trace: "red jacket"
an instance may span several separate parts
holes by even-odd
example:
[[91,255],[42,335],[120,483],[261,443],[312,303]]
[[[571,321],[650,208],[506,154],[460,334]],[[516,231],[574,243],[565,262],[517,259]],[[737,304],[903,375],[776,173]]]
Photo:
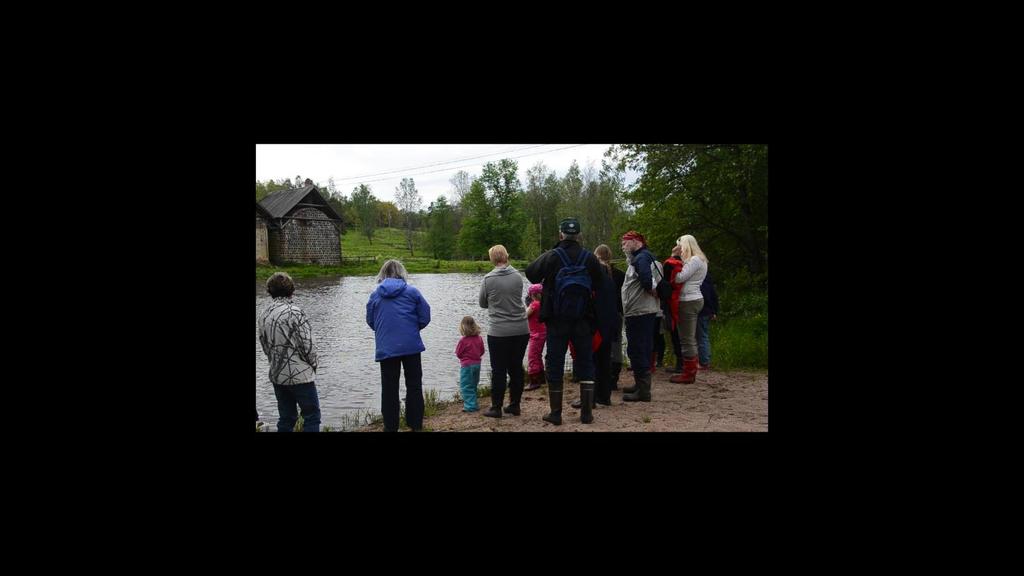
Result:
[[675,278],[676,274],[682,270],[683,262],[673,255],[663,262],[663,266],[666,270],[666,274],[669,274],[668,269],[669,265],[673,268],[671,272],[669,280],[673,287],[670,305],[672,325],[672,329],[675,330],[679,319],[679,296],[684,284],[676,283]]

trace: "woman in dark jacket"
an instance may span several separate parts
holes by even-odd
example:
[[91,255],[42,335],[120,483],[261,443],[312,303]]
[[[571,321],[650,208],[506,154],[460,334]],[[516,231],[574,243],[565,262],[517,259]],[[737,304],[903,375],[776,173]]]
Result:
[[381,408],[386,432],[397,432],[400,418],[399,383],[401,368],[405,369],[406,393],[406,421],[413,432],[422,429],[424,402],[422,390],[422,378],[421,353],[425,348],[419,332],[430,323],[430,307],[418,289],[408,284],[408,273],[399,260],[389,260],[384,263],[377,277],[378,287],[371,295],[366,307],[366,322],[375,332],[375,360],[380,363],[382,389]]
[[[599,341],[599,345],[594,353],[595,371],[595,384],[594,405],[598,404],[611,406],[611,389],[612,379],[611,356],[614,347],[618,346],[621,352],[621,296],[619,290],[615,290],[615,284],[610,263],[611,252],[609,247],[603,244],[594,249],[601,267],[601,286],[596,287],[596,296],[594,302],[595,322],[596,322],[594,339]],[[582,400],[576,400],[571,405],[575,408],[581,408]]]
[[612,257],[611,249],[606,245],[600,245],[594,250],[599,262],[606,265],[611,272],[614,286],[614,299],[617,312],[617,322],[613,330],[612,344],[610,351],[611,370],[609,390],[618,390],[618,382],[623,363],[622,345],[623,309],[621,294],[622,287],[625,281],[625,272],[614,266],[611,261]]

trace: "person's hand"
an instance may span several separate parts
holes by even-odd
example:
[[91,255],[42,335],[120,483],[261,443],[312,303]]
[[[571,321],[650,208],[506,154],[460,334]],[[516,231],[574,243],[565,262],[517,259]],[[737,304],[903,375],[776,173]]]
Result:
[[714,320],[718,319],[716,314],[712,314],[711,318],[709,319]]

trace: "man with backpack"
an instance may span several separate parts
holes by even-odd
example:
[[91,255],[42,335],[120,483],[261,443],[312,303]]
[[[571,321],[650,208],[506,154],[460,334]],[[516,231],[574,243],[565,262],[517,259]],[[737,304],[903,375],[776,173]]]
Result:
[[653,343],[653,333],[656,319],[660,306],[658,294],[655,287],[658,279],[663,272],[660,268],[660,264],[647,248],[645,238],[637,232],[631,230],[622,236],[622,249],[628,259],[629,264],[622,289],[622,294],[627,342],[627,349],[635,381],[635,386],[623,388],[623,400],[628,402],[637,401],[650,402],[652,376],[650,372]]
[[592,410],[594,390],[594,366],[592,354],[592,335],[597,325],[591,292],[601,290],[602,282],[600,265],[596,257],[579,244],[580,225],[576,218],[565,218],[560,223],[560,240],[554,248],[544,253],[527,266],[526,275],[530,282],[544,284],[539,320],[547,326],[547,352],[545,357],[549,392],[550,413],[542,419],[555,425],[561,424],[564,365],[565,355],[570,340],[576,352],[575,368],[578,372],[581,389],[581,423],[593,422]]

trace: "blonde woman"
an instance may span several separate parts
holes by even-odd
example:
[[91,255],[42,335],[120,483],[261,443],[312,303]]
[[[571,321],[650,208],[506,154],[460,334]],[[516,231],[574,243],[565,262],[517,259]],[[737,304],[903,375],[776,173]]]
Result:
[[507,376],[510,402],[503,412],[516,416],[520,415],[520,402],[524,387],[524,373],[522,362],[529,342],[530,332],[523,297],[525,280],[518,270],[509,264],[509,256],[506,248],[501,244],[490,247],[488,254],[494,269],[485,275],[479,294],[479,305],[488,310],[489,326],[487,336],[487,347],[490,351],[490,359],[492,372],[491,407],[482,416],[501,418]]
[[683,285],[679,295],[679,312],[680,320],[678,326],[683,358],[683,373],[669,378],[672,383],[693,383],[696,377],[698,360],[698,349],[696,335],[698,316],[703,307],[704,302],[700,287],[708,272],[708,260],[693,235],[683,235],[676,240],[680,250],[679,259],[683,261],[683,268],[675,276],[676,283]]

